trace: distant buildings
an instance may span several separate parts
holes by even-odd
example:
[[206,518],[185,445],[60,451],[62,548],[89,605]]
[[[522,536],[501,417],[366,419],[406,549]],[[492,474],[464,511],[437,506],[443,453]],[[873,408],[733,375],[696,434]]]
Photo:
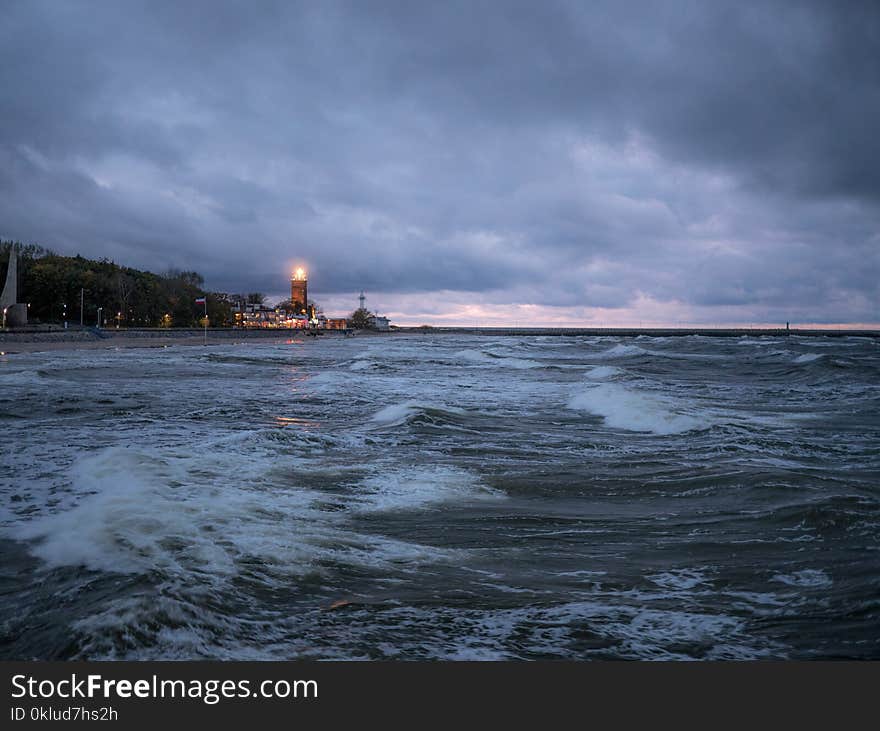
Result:
[[307,315],[295,315],[282,308],[275,308],[260,304],[238,301],[232,308],[234,326],[245,328],[269,328],[302,329],[309,328],[310,324]]
[[370,329],[376,331],[385,332],[390,330],[390,326],[389,319],[370,312],[367,309],[365,305],[366,298],[363,289],[358,297],[359,303],[359,308],[354,315],[362,317],[361,324],[357,327],[364,327],[366,324],[366,329]]
[[355,316],[360,315],[361,319],[354,317],[351,321],[345,318],[328,318],[317,312],[315,306],[308,301],[308,278],[305,269],[299,266],[291,275],[291,292],[290,301],[274,307],[248,302],[242,297],[234,298],[232,306],[232,317],[235,327],[246,328],[279,329],[342,330],[353,328],[364,328],[385,333],[391,330],[389,319],[369,312],[365,309],[365,296],[362,290],[359,298],[360,306]]

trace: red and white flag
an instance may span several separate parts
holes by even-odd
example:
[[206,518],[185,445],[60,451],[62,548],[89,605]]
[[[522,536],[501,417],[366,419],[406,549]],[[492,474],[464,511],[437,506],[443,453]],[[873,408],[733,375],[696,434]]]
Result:
[[198,304],[206,304],[206,299],[205,297],[195,298],[195,303]]

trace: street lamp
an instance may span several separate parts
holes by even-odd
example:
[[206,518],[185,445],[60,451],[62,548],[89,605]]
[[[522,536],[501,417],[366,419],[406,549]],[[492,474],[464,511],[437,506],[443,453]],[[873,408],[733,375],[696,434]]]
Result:
[[97,311],[97,328],[101,328],[101,316],[103,308],[99,307]]

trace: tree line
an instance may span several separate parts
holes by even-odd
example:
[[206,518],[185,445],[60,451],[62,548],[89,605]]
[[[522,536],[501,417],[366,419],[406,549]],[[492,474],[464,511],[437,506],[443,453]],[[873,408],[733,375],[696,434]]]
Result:
[[[232,294],[205,291],[203,277],[195,271],[170,270],[161,275],[119,265],[108,259],[93,260],[78,256],[62,256],[37,245],[0,240],[0,291],[5,282],[12,245],[18,246],[18,302],[28,303],[28,319],[31,324],[62,323],[96,325],[100,308],[102,326],[139,327],[196,327],[202,325],[206,306],[194,303],[197,298],[207,297],[207,319],[212,327],[228,327],[234,324],[233,308],[243,303],[262,305],[267,298],[262,293]],[[373,313],[364,308],[359,308],[348,316],[348,326],[357,329],[371,328]],[[276,307],[293,312],[298,308],[289,299]],[[309,311],[321,313],[321,309],[310,300]]]
[[232,309],[238,299],[249,299],[255,295],[234,295],[205,291],[203,277],[195,271],[171,270],[161,275],[119,265],[108,259],[94,260],[78,256],[62,256],[35,245],[24,245],[10,241],[0,241],[0,288],[5,281],[11,248],[14,243],[18,246],[18,301],[29,304],[28,317],[30,323],[60,323],[66,320],[72,324],[80,323],[80,304],[82,300],[82,320],[85,325],[96,325],[100,307],[102,325],[128,327],[193,327],[201,324],[205,309],[203,305],[194,303],[197,298],[206,297],[209,322],[213,326],[230,326],[233,321]]

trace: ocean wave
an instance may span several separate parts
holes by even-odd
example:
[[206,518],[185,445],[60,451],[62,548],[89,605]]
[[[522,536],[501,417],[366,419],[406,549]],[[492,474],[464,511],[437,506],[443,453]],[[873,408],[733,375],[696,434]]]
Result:
[[461,409],[440,404],[412,400],[387,406],[373,415],[372,421],[382,424],[391,425],[405,423],[419,416],[435,417],[441,420],[462,415],[466,412]]
[[196,357],[199,360],[214,363],[249,366],[265,366],[272,367],[282,365],[289,365],[292,361],[291,357],[264,355],[233,355],[225,353],[210,353]]
[[541,363],[535,360],[504,356],[487,351],[468,349],[456,352],[454,357],[467,362],[488,365],[493,365],[517,369],[529,369],[542,367]]
[[602,359],[610,359],[631,357],[648,355],[649,353],[646,349],[633,345],[618,344],[609,349],[593,355],[592,357]]
[[40,382],[41,376],[37,371],[28,370],[26,371],[19,371],[8,373],[0,373],[0,385],[15,386],[37,386]]
[[[772,657],[780,651],[769,642],[757,640],[748,634],[748,623],[742,618],[682,606],[669,608],[643,601],[633,604],[585,599],[549,605],[538,603],[525,607],[476,609],[456,607],[440,608],[392,607],[373,619],[386,632],[394,632],[396,643],[386,643],[389,657],[427,657],[444,660],[488,660],[521,659],[529,656],[565,658],[580,657],[674,660],[694,659],[686,648],[696,646],[703,648],[700,656],[709,659],[748,659]],[[578,645],[578,638],[585,635],[601,640],[596,647]],[[427,628],[417,633],[418,645],[412,640],[413,628]],[[581,647],[581,654],[573,654],[575,645]],[[646,594],[645,599],[650,600],[658,595]]]
[[709,580],[703,571],[693,569],[682,569],[658,573],[647,577],[651,581],[655,584],[663,588],[679,591],[690,591],[699,586],[708,583]]
[[660,435],[677,434],[711,427],[714,422],[706,416],[684,413],[682,405],[665,396],[643,393],[616,383],[601,383],[573,396],[568,403],[570,409],[587,411],[602,417],[607,425],[615,428],[638,432],[648,432]]
[[817,360],[823,357],[823,354],[813,353],[807,353],[795,357],[791,362],[799,364],[809,363]]
[[732,357],[722,353],[690,353],[641,348],[641,346],[625,344],[619,344],[611,348],[591,356],[597,359],[617,359],[648,356],[653,357],[673,359],[704,360],[718,360]]
[[755,338],[747,336],[743,336],[736,341],[736,345],[753,345],[764,346],[772,344],[776,344],[781,341],[777,339],[764,337]]
[[[50,566],[83,566],[92,570],[119,573],[153,573],[213,587],[245,572],[259,571],[270,584],[285,576],[299,576],[320,571],[327,562],[382,568],[398,561],[426,561],[443,554],[443,550],[357,533],[345,523],[349,511],[336,512],[321,510],[326,494],[276,481],[270,490],[245,472],[231,472],[226,480],[219,479],[213,457],[174,457],[115,447],[81,458],[71,470],[73,484],[79,496],[62,509],[11,527],[11,538],[30,542],[30,552]],[[256,469],[268,473],[275,463],[256,460]],[[238,461],[248,459],[239,452]]]
[[6,373],[0,373],[0,385],[12,387],[26,387],[30,389],[40,389],[78,386],[76,382],[60,377],[61,371],[57,371],[42,368],[35,370],[23,370]]
[[782,583],[791,586],[803,588],[827,588],[832,586],[833,582],[829,576],[824,571],[816,569],[805,569],[788,574],[777,574],[772,577],[772,581]]
[[435,466],[385,470],[363,480],[356,488],[355,493],[359,503],[361,512],[377,512],[418,509],[445,503],[463,504],[479,500],[499,499],[504,497],[504,493],[487,486],[472,472],[455,466]]
[[614,366],[594,366],[586,375],[587,378],[591,380],[602,380],[608,378],[612,378],[625,372],[623,370]]

